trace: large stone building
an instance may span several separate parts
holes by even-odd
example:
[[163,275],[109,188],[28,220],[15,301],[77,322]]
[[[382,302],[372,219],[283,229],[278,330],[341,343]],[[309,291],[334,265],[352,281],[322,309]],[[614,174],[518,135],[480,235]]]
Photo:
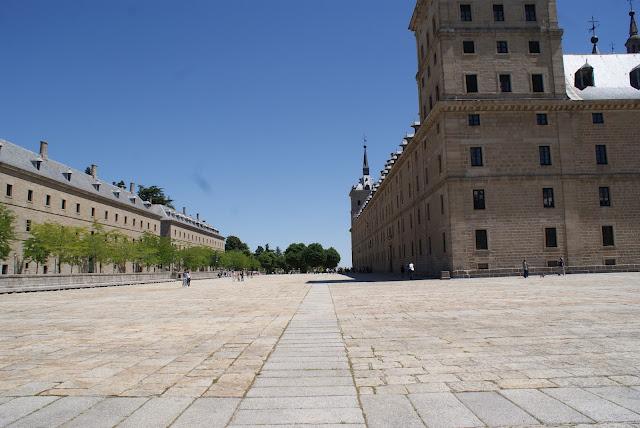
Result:
[[[170,237],[178,247],[193,246],[205,246],[224,252],[224,239],[217,230],[205,222],[187,215],[185,210],[178,214],[173,209],[141,200],[136,193],[136,186],[132,182],[128,191],[100,179],[96,165],[91,166],[91,175],[74,169],[49,158],[47,142],[40,142],[40,153],[35,153],[4,140],[0,140],[0,201],[14,213],[17,239],[7,260],[0,262],[2,274],[35,274],[36,264],[25,263],[22,259],[23,242],[29,237],[32,224],[54,223],[91,229],[96,222],[106,230],[117,230],[132,239],[138,239],[145,233]],[[55,261],[52,260],[40,269],[40,273],[54,273]],[[62,273],[71,272],[71,266],[62,266]],[[126,268],[130,273],[135,268],[129,264]]]
[[[402,265],[413,262],[419,272],[436,276],[443,270],[459,274],[517,268],[525,258],[531,266],[554,266],[561,257],[571,266],[618,265],[640,263],[640,43],[633,10],[626,55],[599,55],[595,34],[592,39],[594,55],[563,55],[561,44],[563,31],[557,23],[556,0],[467,0],[456,2],[445,0],[419,0],[409,26],[417,40],[418,67],[417,78],[421,121],[388,160],[379,179],[367,193],[360,184],[352,190],[352,250],[354,269],[397,273]],[[359,200],[363,207],[353,211]]]

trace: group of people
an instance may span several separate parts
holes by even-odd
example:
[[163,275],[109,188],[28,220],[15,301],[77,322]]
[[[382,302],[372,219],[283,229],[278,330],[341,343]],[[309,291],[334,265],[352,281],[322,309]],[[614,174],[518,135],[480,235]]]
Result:
[[185,269],[182,275],[182,286],[185,287],[190,287],[191,281],[191,275],[189,271]]
[[[565,262],[563,257],[560,257],[557,263],[559,270],[557,274],[560,275],[564,276],[566,275],[566,271]],[[522,263],[522,266],[523,276],[525,279],[529,277],[529,267],[527,262],[525,258]],[[544,272],[541,272],[540,276],[544,278],[545,274]]]

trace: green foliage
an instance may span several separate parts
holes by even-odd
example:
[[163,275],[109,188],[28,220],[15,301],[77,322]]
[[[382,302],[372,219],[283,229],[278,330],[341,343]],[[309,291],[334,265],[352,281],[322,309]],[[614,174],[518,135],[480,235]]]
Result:
[[0,260],[5,260],[8,256],[11,250],[11,242],[15,240],[16,236],[15,237],[14,222],[15,218],[11,211],[4,205],[0,203]]
[[157,186],[153,186],[147,187],[140,185],[139,187],[138,196],[144,201],[149,201],[154,204],[165,205],[171,208],[175,209],[172,204],[173,200],[164,193],[164,189]]
[[47,249],[41,241],[37,239],[33,236],[31,236],[24,242],[23,247],[23,256],[25,261],[31,261],[36,263],[36,275],[38,272],[39,266],[45,264],[49,258],[50,254]]
[[278,267],[278,256],[274,252],[270,251],[262,252],[258,258],[258,260],[262,268],[268,273],[273,273]]
[[284,257],[285,255],[286,264],[292,269],[299,270],[302,272],[306,272],[307,268],[303,255],[306,245],[302,243],[296,243],[291,245],[285,250]]
[[258,246],[254,254],[255,256],[259,258],[259,257],[265,250],[262,246]]
[[325,263],[326,259],[326,254],[321,244],[317,243],[313,243],[305,248],[302,255],[305,265],[313,269],[324,268]]
[[222,267],[232,270],[242,270],[251,269],[256,270],[260,268],[260,265],[257,259],[250,255],[248,255],[244,252],[236,250],[226,252],[221,255],[221,263]]
[[338,265],[340,263],[341,257],[337,250],[335,248],[331,247],[325,250],[325,266],[323,267],[330,269],[335,269]]
[[247,244],[243,242],[236,236],[230,236],[226,238],[225,247],[225,252],[239,251],[243,252],[245,255],[249,256],[251,253],[249,248]]

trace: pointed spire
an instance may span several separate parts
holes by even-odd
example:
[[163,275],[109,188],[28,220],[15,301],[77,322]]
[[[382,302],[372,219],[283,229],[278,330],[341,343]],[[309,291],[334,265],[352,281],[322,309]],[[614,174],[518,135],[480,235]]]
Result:
[[637,35],[638,35],[638,29],[637,24],[635,18],[635,12],[633,8],[633,1],[635,0],[629,0],[630,5],[630,9],[629,16],[631,17],[629,35],[631,37]]
[[599,21],[595,20],[595,19],[592,15],[592,19],[589,21],[592,25],[590,29],[590,30],[592,34],[591,41],[592,45],[593,43],[592,54],[598,54],[600,53],[598,47],[599,38],[598,38],[596,34],[596,30],[598,27]]
[[630,11],[629,13],[630,19],[629,38],[625,45],[627,49],[627,53],[631,54],[640,53],[640,37],[638,34],[638,28],[637,23],[635,17],[635,12],[633,8],[633,0],[628,0],[630,4]]
[[368,162],[367,151],[367,144],[366,146],[367,140],[365,135],[364,140],[364,150],[363,169],[363,176],[369,176],[370,174],[370,170]]

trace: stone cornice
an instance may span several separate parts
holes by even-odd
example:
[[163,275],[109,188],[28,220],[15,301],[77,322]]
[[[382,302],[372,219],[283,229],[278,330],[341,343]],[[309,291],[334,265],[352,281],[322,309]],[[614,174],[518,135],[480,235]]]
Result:
[[542,111],[555,112],[562,111],[621,110],[640,110],[640,99],[634,100],[627,99],[615,100],[581,100],[559,99],[538,99],[488,100],[484,99],[470,100],[447,100],[438,102],[432,111],[417,130],[415,135],[398,160],[391,168],[384,181],[367,204],[353,220],[354,224],[358,222],[359,217],[367,210],[368,206],[378,200],[378,194],[387,187],[387,181],[393,178],[400,165],[404,163],[405,156],[416,145],[425,138],[428,133],[443,113],[462,112],[538,112]]

